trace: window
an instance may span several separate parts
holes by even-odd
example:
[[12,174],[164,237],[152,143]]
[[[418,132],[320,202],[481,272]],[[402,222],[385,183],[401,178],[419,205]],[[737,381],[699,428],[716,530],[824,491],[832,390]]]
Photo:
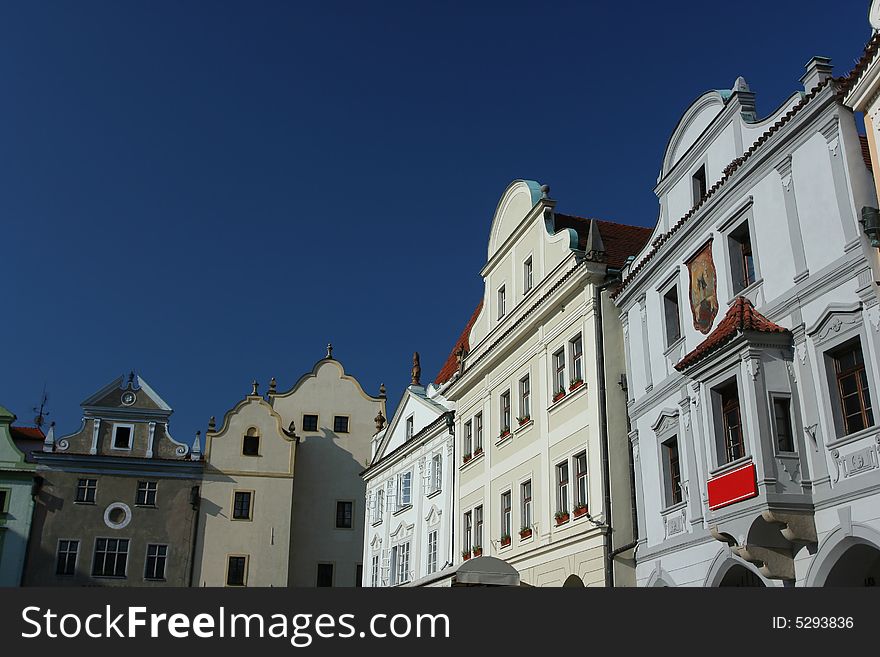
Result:
[[474,549],[482,547],[483,529],[483,507],[481,505],[474,508],[474,521],[473,544]]
[[156,506],[157,488],[157,482],[153,481],[139,481],[137,491],[135,504],[138,506]]
[[463,549],[465,553],[470,553],[472,549],[473,530],[472,519],[472,511],[464,512],[463,519],[463,526],[464,530],[463,535]]
[[333,570],[334,572],[333,564],[327,563],[319,563],[317,566],[317,570],[316,587],[333,587]]
[[381,522],[383,518],[384,510],[385,495],[384,490],[380,488],[376,493],[376,497],[375,516],[376,522]]
[[353,506],[353,502],[349,501],[337,501],[336,508],[336,527],[349,529],[352,528]]
[[532,524],[532,485],[531,480],[521,483],[521,528],[524,529],[531,528]]
[[11,493],[10,489],[0,489],[0,514],[4,514],[8,513],[8,510]]
[[409,567],[410,559],[410,543],[406,542],[396,547],[397,552],[396,559],[397,570],[395,583],[400,584],[408,582],[410,578],[410,571]]
[[520,419],[525,421],[525,418],[530,418],[530,379],[528,375],[521,379],[519,383],[520,399]]
[[259,434],[256,428],[251,427],[247,431],[242,442],[242,455],[249,456],[259,456],[260,440]]
[[467,421],[464,426],[464,431],[463,444],[462,449],[465,456],[473,454],[472,435],[472,421]]
[[79,540],[60,540],[58,544],[58,549],[56,565],[56,574],[60,576],[69,576],[74,575],[78,552]]
[[718,389],[717,394],[720,401],[722,418],[723,460],[720,465],[734,461],[744,456],[745,452],[743,430],[741,422],[740,405],[736,381],[732,381]]
[[349,433],[349,416],[334,416],[334,433]]
[[731,277],[734,295],[738,293],[756,281],[754,260],[748,220],[736,228],[728,237],[731,266]]
[[501,286],[498,290],[498,319],[503,318],[506,312],[506,295],[505,286]]
[[574,457],[575,471],[576,476],[575,501],[576,506],[586,506],[588,498],[587,493],[588,476],[587,471],[587,456],[585,451],[578,454]]
[[844,435],[852,434],[873,425],[874,421],[867,375],[860,341],[856,340],[833,352],[831,356],[833,360],[836,378],[838,402],[843,420]]
[[406,419],[405,432],[405,440],[408,441],[413,437],[414,433],[414,418],[415,417],[411,416]]
[[565,353],[564,349],[561,349],[553,355],[554,379],[554,395],[565,391]]
[[569,344],[570,348],[571,362],[571,384],[583,381],[583,346],[582,337],[580,334],[572,339]]
[[378,587],[380,579],[380,558],[378,554],[373,554],[371,562],[371,587]]
[[438,541],[438,530],[429,532],[427,542],[427,574],[431,574],[437,571]]
[[131,450],[131,439],[134,427],[131,425],[114,424],[113,431],[112,445],[114,449]]
[[557,493],[557,512],[564,513],[568,513],[569,466],[567,461],[556,465]]
[[147,580],[165,580],[165,571],[168,549],[168,545],[150,544],[147,547],[144,578]]
[[664,460],[665,502],[667,507],[680,503],[682,500],[682,492],[680,484],[681,479],[680,474],[679,452],[677,436],[673,436],[662,444],[661,448]]
[[442,454],[436,454],[432,457],[431,470],[431,492],[436,492],[441,490],[442,484]]
[[129,539],[123,539],[97,538],[96,543],[92,573],[96,577],[125,577],[126,573]]
[[693,204],[695,205],[706,196],[707,190],[707,183],[706,168],[704,164],[692,175],[692,188]]
[[97,479],[79,479],[76,491],[75,503],[94,504],[96,500]]
[[511,534],[511,492],[507,491],[501,495],[501,534],[502,538],[509,538]]
[[248,520],[252,519],[252,492],[248,491],[234,491],[233,516],[233,520]]
[[318,415],[308,414],[303,414],[303,431],[313,432],[318,430]]
[[773,403],[774,423],[777,451],[782,452],[795,452],[790,409],[790,399],[785,397],[773,397]]
[[355,587],[362,587],[363,571],[363,565],[357,563],[356,568]]
[[248,556],[238,555],[240,556],[228,556],[227,569],[226,586],[246,586]]
[[679,305],[678,286],[674,285],[663,295],[663,305],[665,320],[665,326],[666,342],[667,346],[671,345],[681,337],[680,309]]
[[533,271],[532,258],[530,257],[523,263],[523,286],[524,294],[527,294],[532,289],[533,283]]
[[501,406],[500,410],[501,412],[501,428],[502,432],[510,429],[510,391],[508,390],[501,394],[500,402]]
[[481,412],[475,415],[474,420],[474,451],[478,451],[482,449],[483,445],[483,417]]
[[398,573],[399,547],[394,545],[391,549],[390,560],[390,566],[389,570],[390,574],[390,584],[393,586],[397,584],[398,580]]
[[397,509],[400,509],[411,504],[412,476],[412,472],[408,471],[398,476],[397,483]]

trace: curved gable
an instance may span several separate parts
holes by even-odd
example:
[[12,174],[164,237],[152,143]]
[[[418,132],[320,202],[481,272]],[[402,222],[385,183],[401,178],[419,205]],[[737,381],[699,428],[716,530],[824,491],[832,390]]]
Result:
[[685,112],[674,130],[671,136],[664,154],[661,178],[665,177],[724,108],[726,100],[720,91],[714,90],[708,92],[697,98]]
[[487,260],[491,260],[499,248],[515,230],[522,220],[542,197],[541,187],[538,182],[530,180],[515,180],[507,188],[501,198],[496,209],[491,226]]

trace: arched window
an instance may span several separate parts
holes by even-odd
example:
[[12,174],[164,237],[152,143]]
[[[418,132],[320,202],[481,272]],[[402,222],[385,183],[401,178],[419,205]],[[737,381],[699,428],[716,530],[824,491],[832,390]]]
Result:
[[257,429],[251,426],[247,431],[243,438],[242,447],[242,454],[248,456],[259,456],[260,440],[259,433]]

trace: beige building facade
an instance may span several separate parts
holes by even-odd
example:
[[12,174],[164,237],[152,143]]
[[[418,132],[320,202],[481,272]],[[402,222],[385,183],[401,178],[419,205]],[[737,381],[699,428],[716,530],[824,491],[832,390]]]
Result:
[[492,221],[486,264],[482,270],[484,297],[435,383],[444,397],[456,404],[456,497],[455,536],[459,563],[476,555],[499,557],[517,570],[524,584],[538,586],[633,584],[632,545],[633,528],[632,489],[628,452],[625,394],[620,384],[625,370],[622,330],[607,291],[627,257],[639,251],[647,238],[647,229],[559,214],[547,188],[533,181],[517,180],[504,192]]

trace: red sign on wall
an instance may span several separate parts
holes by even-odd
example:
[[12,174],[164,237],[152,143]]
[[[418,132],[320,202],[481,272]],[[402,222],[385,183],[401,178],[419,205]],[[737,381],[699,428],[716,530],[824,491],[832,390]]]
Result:
[[715,510],[737,502],[757,496],[756,471],[754,463],[749,463],[736,469],[709,480],[707,484],[710,510]]

